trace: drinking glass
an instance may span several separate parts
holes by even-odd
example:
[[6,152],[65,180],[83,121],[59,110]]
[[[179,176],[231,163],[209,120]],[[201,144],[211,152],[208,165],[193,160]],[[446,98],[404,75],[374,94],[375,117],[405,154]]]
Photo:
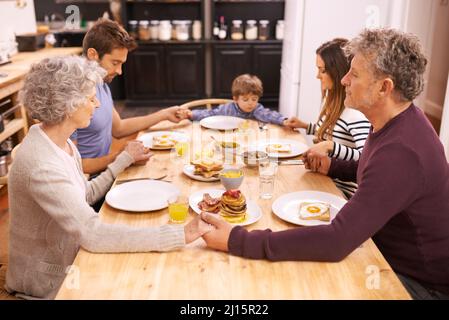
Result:
[[266,160],[268,161],[259,161],[259,194],[260,198],[265,199],[271,199],[273,195],[275,178],[277,170],[277,163],[272,161]]
[[178,224],[184,223],[185,222],[188,215],[188,208],[189,206],[185,198],[181,197],[177,199],[171,198],[168,200],[169,206],[168,205],[169,216],[170,222]]

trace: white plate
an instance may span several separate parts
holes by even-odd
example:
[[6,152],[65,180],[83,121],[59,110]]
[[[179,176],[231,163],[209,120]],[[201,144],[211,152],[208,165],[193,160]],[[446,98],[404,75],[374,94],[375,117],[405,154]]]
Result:
[[[212,197],[216,198],[220,197],[227,190],[223,189],[204,189],[194,193],[190,195],[189,200],[189,204],[193,211],[200,215],[201,211],[202,210],[198,207],[198,203],[203,199],[203,193],[209,193]],[[235,223],[232,225],[237,225],[244,226],[252,224],[258,221],[262,216],[262,211],[255,201],[247,200],[247,216],[246,220],[240,223]]]
[[183,171],[184,174],[194,180],[196,180],[204,182],[213,182],[221,180],[219,179],[221,178],[217,177],[206,178],[200,175],[195,175],[194,172],[194,165],[185,165]]
[[121,184],[115,187],[106,194],[106,202],[112,207],[120,210],[136,212],[144,212],[158,210],[168,207],[168,199],[178,197],[181,191],[175,186],[167,182],[152,180],[141,180]]
[[344,199],[335,195],[328,193],[316,191],[300,191],[282,195],[273,202],[272,207],[272,211],[280,218],[288,222],[298,225],[308,226],[325,225],[332,223],[330,222],[316,220],[304,220],[300,218],[299,209],[300,211],[300,204],[304,202],[325,202],[330,204],[330,221],[334,219],[339,211],[345,204],[347,201]]
[[246,121],[245,120],[237,117],[227,116],[212,116],[203,119],[200,121],[200,125],[204,127],[209,129],[222,130],[231,130],[238,129],[242,122]]
[[282,152],[278,153],[274,152],[268,153],[268,157],[279,158],[286,158],[295,157],[300,155],[309,149],[307,145],[301,142],[295,140],[285,139],[271,139],[248,147],[248,151],[260,151],[267,152],[266,147],[270,144],[291,144],[291,151],[287,153],[288,152]]
[[188,142],[190,137],[186,134],[181,132],[167,131],[154,131],[156,132],[152,132],[146,133],[137,138],[139,139],[138,140],[142,141],[145,147],[157,150],[169,150],[173,148],[172,146],[162,147],[154,147],[153,144],[153,137],[158,136],[166,135],[170,135],[174,140],[181,142]]

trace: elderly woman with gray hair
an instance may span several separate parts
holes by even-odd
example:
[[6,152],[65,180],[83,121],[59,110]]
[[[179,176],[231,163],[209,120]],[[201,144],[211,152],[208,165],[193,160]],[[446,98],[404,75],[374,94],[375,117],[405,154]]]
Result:
[[136,161],[149,159],[141,142],[132,142],[103,173],[91,181],[87,181],[83,175],[80,156],[75,146],[68,137],[77,129],[88,126],[97,105],[95,85],[103,80],[104,72],[97,64],[78,57],[45,59],[31,67],[21,94],[21,100],[31,116],[41,122],[32,126],[17,152],[9,176],[10,229],[9,260],[6,282],[6,290],[20,297],[49,299],[54,298],[80,246],[91,252],[130,252],[165,251],[180,248],[201,236],[209,227],[198,218],[184,226],[165,225],[160,227],[135,228],[124,225],[112,225],[103,223],[96,212],[88,205],[105,195],[117,174]]

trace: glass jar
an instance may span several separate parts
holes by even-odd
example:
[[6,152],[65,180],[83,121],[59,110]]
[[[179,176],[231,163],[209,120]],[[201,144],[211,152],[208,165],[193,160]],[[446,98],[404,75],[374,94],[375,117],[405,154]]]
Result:
[[140,41],[141,40],[149,40],[150,38],[149,21],[147,20],[143,20],[139,21],[139,30],[138,32]]
[[131,37],[135,39],[138,39],[138,21],[134,20],[130,20],[128,23],[128,32]]
[[242,20],[232,20],[231,35],[231,39],[234,40],[242,40],[243,38],[243,29]]
[[172,26],[169,20],[162,20],[161,22],[160,20],[159,29],[158,28],[159,33],[158,36],[159,40],[164,41],[169,41],[172,37]]
[[278,20],[276,26],[276,39],[279,40],[283,40],[284,36],[284,20]]
[[187,20],[183,20],[181,21],[177,21],[176,26],[176,39],[180,41],[184,41],[189,40],[189,27],[191,23],[191,21]]
[[195,20],[193,24],[192,31],[192,38],[195,40],[200,40],[202,37],[202,24],[200,20]]
[[259,40],[267,40],[269,37],[269,21],[267,20],[260,20],[259,23]]
[[156,40],[158,39],[159,35],[159,21],[157,20],[151,20],[150,23],[150,31],[151,39]]
[[248,40],[256,40],[258,32],[256,22],[255,20],[247,20],[245,34],[245,38]]

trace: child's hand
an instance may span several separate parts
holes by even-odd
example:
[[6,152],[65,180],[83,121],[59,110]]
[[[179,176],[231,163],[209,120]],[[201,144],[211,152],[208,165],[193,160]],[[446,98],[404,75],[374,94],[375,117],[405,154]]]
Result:
[[307,124],[296,117],[291,117],[288,119],[284,120],[283,125],[287,127],[294,128],[300,128],[307,129]]
[[186,108],[180,108],[177,112],[177,117],[179,117],[181,119],[191,119],[192,115],[192,111],[190,109]]

